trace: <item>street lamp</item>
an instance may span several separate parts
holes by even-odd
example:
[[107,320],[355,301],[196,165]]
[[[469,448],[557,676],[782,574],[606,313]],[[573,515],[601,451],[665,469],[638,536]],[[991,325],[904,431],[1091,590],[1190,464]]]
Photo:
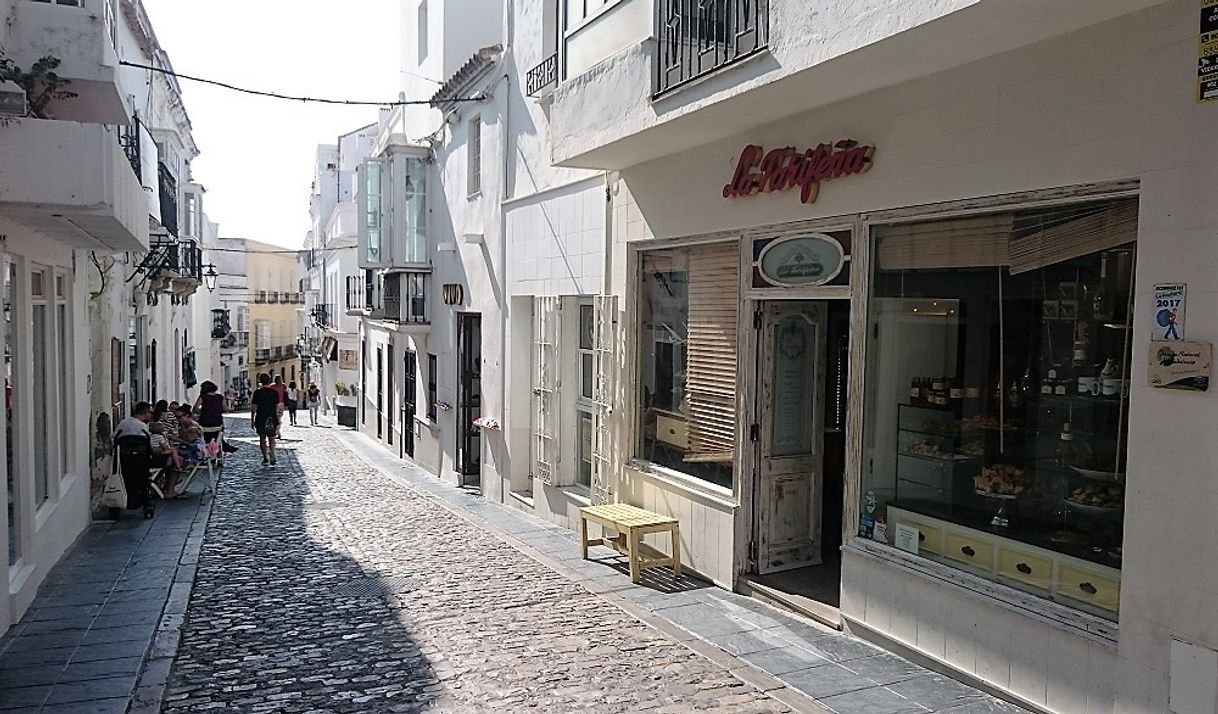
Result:
[[206,286],[209,292],[214,292],[217,286],[218,276],[215,264],[206,264],[203,275]]

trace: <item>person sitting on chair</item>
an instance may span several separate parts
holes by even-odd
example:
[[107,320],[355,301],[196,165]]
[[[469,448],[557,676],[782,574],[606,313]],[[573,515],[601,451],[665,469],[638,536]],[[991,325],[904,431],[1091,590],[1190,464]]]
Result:
[[161,468],[166,475],[164,494],[166,499],[183,498],[184,494],[177,492],[177,481],[183,465],[182,457],[170,443],[165,435],[165,426],[161,423],[155,422],[150,425],[152,452],[152,460],[151,464],[153,468]]

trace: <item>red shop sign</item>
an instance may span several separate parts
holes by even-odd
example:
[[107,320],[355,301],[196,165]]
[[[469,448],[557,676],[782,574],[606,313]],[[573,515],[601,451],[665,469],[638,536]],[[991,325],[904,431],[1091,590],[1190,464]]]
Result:
[[723,198],[730,198],[786,190],[797,186],[801,188],[801,201],[805,204],[816,202],[821,182],[870,171],[876,146],[862,145],[853,140],[841,140],[831,145],[822,143],[815,148],[800,153],[793,147],[773,149],[767,153],[760,145],[748,145],[742,150],[732,181],[723,187]]

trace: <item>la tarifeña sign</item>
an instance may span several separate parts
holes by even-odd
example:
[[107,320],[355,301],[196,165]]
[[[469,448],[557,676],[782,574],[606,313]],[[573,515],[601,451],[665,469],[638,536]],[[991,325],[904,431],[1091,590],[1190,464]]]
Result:
[[862,145],[853,140],[842,140],[832,144],[820,144],[814,149],[799,152],[793,147],[773,149],[767,153],[760,145],[748,145],[742,151],[732,181],[723,187],[724,199],[786,190],[797,186],[801,188],[801,201],[805,204],[816,202],[821,182],[870,171],[876,146]]

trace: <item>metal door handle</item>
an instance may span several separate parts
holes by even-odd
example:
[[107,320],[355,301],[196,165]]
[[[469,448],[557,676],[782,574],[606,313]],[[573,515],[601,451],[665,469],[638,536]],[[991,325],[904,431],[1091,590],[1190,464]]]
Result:
[[976,555],[976,551],[970,546],[965,546],[961,548],[961,552],[965,555],[969,557],[973,557]]
[[1026,575],[1032,573],[1032,568],[1025,563],[1020,563],[1015,567],[1018,571]]
[[1096,587],[1089,582],[1084,582],[1079,585],[1079,589],[1086,593],[1090,595],[1095,595],[1098,591]]

